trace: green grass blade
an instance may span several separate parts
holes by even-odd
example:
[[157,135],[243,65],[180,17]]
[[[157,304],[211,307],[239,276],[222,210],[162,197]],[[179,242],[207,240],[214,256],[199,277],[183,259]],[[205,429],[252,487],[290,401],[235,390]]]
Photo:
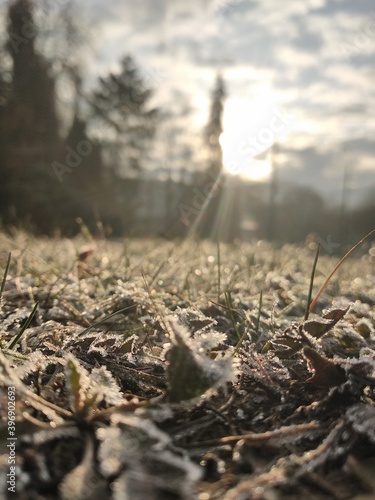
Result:
[[[242,345],[245,339],[247,338],[249,329],[246,327],[244,332],[240,339],[239,340],[232,354],[233,358]],[[260,295],[258,311],[256,323],[255,328],[255,332],[258,333],[262,308],[262,298],[263,294],[261,289]],[[238,336],[239,334],[237,328],[235,328],[237,333]]]
[[130,309],[136,307],[136,304],[132,304],[132,305],[125,307],[105,316],[88,327],[78,334],[78,337],[82,336],[87,333],[93,328],[101,324],[107,320],[117,315],[118,314]]
[[9,271],[11,259],[11,252],[9,252],[8,257],[7,263],[5,269],[2,282],[1,284],[0,293],[0,302],[1,302],[4,290],[5,289],[6,279]]
[[13,349],[23,334],[25,330],[29,327],[32,321],[36,314],[39,303],[37,302],[36,302],[29,316],[24,324],[21,328],[20,331],[13,340],[9,343],[8,348],[9,350]]
[[257,318],[256,320],[255,331],[257,335],[259,328],[260,324],[260,320],[262,308],[262,303],[263,293],[261,289],[260,293],[259,304]]
[[320,244],[318,244],[316,253],[314,261],[311,275],[307,302],[305,312],[304,318],[305,322],[308,319],[310,311],[310,306],[312,298],[312,294],[313,286],[318,259],[320,250]]
[[238,329],[234,315],[235,310],[233,306],[233,302],[232,298],[231,293],[229,290],[228,292],[224,292],[225,298],[226,306],[229,312],[233,328],[239,340],[240,338],[241,340],[241,335]]

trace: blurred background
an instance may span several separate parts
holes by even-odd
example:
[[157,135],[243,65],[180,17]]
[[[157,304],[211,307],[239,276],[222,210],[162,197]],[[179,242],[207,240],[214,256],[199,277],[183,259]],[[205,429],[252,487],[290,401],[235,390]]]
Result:
[[282,5],[274,0],[140,0],[136,2],[116,0],[38,0],[1,1],[0,12],[0,214],[3,230],[21,227],[37,234],[72,236],[86,227],[95,237],[150,236],[178,238],[190,235],[226,241],[264,239],[281,243],[319,240],[330,254],[341,245],[353,242],[375,227],[375,11],[372,1],[326,0],[291,1]]

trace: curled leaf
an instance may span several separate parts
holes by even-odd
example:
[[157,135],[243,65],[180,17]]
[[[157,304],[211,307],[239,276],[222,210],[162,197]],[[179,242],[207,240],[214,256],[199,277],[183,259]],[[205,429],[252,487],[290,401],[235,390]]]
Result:
[[349,306],[345,308],[341,308],[332,309],[326,312],[321,319],[305,321],[303,324],[303,329],[312,336],[316,338],[320,338],[334,327],[338,321],[342,319],[345,315],[349,308]]
[[335,320],[335,324],[336,323],[343,318],[348,311],[350,306],[345,307],[347,308],[336,308],[328,310],[323,316],[324,317],[322,318]]
[[304,331],[305,331],[311,335],[316,338],[320,338],[326,333],[334,326],[336,322],[332,320],[321,319],[319,320],[311,320],[304,322],[303,327]]
[[308,361],[311,368],[314,372],[313,376],[305,382],[320,386],[330,387],[339,385],[343,383],[347,380],[345,370],[331,360],[320,354],[310,347],[306,347],[302,350],[304,355]]

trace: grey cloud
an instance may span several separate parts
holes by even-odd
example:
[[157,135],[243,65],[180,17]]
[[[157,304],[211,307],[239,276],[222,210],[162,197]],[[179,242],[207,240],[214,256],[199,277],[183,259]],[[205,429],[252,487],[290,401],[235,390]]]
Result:
[[[358,120],[360,133],[366,136],[366,121],[373,96],[370,69],[375,64],[375,38],[372,49],[358,50],[349,58],[345,57],[340,44],[351,43],[355,34],[375,13],[374,0],[327,0],[321,8],[316,2],[289,2],[282,5],[276,0],[192,0],[188,1],[146,0],[122,2],[118,0],[78,0],[99,24],[113,25],[116,35],[109,43],[103,40],[102,54],[112,64],[128,51],[143,65],[150,66],[162,59],[164,69],[168,75],[168,81],[164,82],[161,96],[173,95],[173,87],[186,94],[193,88],[198,91],[208,85],[208,76],[204,83],[201,76],[206,70],[229,69],[239,66],[249,69],[249,76],[258,70],[273,91],[281,100],[283,108],[300,115],[320,129],[325,119],[336,116],[341,135],[340,120]],[[329,192],[339,189],[346,155],[357,155],[359,160],[365,156],[375,158],[375,147],[366,139],[351,140],[348,126],[348,140],[323,151],[319,147],[296,150],[291,142],[285,152],[289,160],[282,168],[281,173],[285,178]],[[247,80],[243,71],[228,84],[230,95],[251,96],[251,75]],[[374,172],[364,171],[358,172],[358,185],[370,184]],[[190,80],[182,79],[176,62],[181,63]],[[337,141],[337,131],[332,130],[331,142]],[[345,94],[354,99],[345,103]],[[318,142],[319,132],[314,139]]]

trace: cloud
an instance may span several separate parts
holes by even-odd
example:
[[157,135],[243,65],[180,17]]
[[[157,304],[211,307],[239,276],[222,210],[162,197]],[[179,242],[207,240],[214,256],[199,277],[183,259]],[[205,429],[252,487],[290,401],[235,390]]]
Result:
[[[265,101],[263,110],[259,108],[259,128],[262,116],[271,102],[296,117],[294,125],[283,142],[284,175],[288,178],[308,183],[321,189],[335,190],[342,175],[342,162],[349,157],[358,164],[358,186],[369,181],[375,151],[370,142],[375,130],[373,87],[375,75],[369,70],[375,66],[375,10],[372,0],[305,0],[291,0],[281,6],[278,0],[164,0],[144,0],[137,2],[78,0],[84,10],[97,26],[97,51],[101,72],[114,67],[123,55],[130,52],[147,75],[154,71],[163,76],[154,82],[159,103],[177,112],[191,105],[196,114],[192,126],[202,125],[207,116],[208,98],[217,69],[221,69],[227,82],[229,99],[237,99],[236,114],[227,123],[237,122],[237,136],[246,133],[246,120],[252,103]],[[94,60],[91,67],[93,72],[98,64]]]

